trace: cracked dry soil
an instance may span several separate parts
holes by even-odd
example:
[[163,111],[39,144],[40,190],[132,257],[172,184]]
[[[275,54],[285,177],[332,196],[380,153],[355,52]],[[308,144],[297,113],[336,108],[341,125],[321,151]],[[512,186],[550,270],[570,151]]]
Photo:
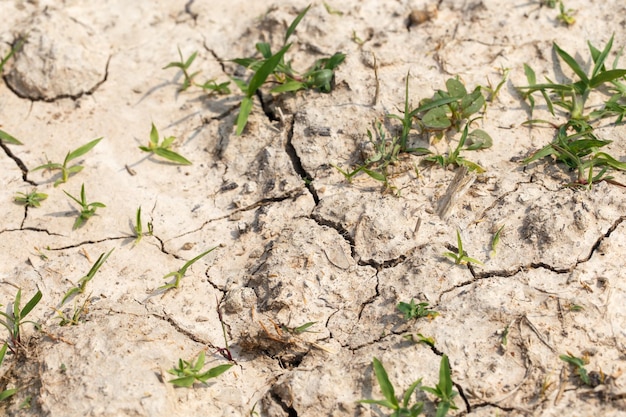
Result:
[[[29,317],[43,324],[42,333],[26,326],[27,345],[20,357],[6,356],[0,386],[19,387],[19,393],[1,405],[3,414],[14,416],[245,416],[254,409],[260,416],[382,416],[383,410],[355,403],[358,399],[382,397],[371,366],[373,356],[382,360],[398,393],[418,378],[434,387],[442,353],[449,356],[459,406],[451,416],[619,416],[626,410],[626,283],[624,273],[626,198],[623,189],[603,182],[586,191],[562,187],[571,175],[551,162],[522,167],[517,161],[551,140],[551,129],[523,127],[530,114],[514,87],[526,84],[522,64],[529,63],[540,77],[561,74],[551,48],[553,41],[582,60],[588,56],[586,41],[603,46],[614,32],[617,49],[626,46],[626,7],[622,0],[567,0],[566,7],[577,10],[575,25],[567,29],[556,20],[557,11],[534,1],[474,0],[329,2],[344,15],[329,14],[321,3],[315,3],[296,31],[291,56],[298,69],[340,50],[348,55],[336,73],[334,91],[327,95],[314,92],[258,97],[244,136],[233,135],[240,94],[212,97],[197,91],[177,92],[182,75],[161,68],[177,58],[177,46],[187,56],[198,50],[195,68],[221,82],[242,71],[228,59],[253,55],[257,40],[280,44],[287,26],[307,3],[300,1],[48,1],[0,1],[0,51],[4,54],[19,35],[29,35],[23,50],[7,63],[0,86],[0,127],[24,142],[24,146],[1,145],[0,302],[9,304],[19,287],[28,298],[39,288],[44,298]],[[510,78],[478,124],[494,138],[494,146],[470,157],[485,168],[443,221],[436,208],[456,173],[434,167],[400,172],[393,179],[402,196],[382,194],[378,183],[362,175],[349,185],[331,163],[346,167],[357,163],[373,121],[402,110],[407,71],[413,104],[429,96],[455,74],[470,88],[500,79],[498,68],[511,68]],[[189,389],[173,388],[168,372],[180,358],[190,360],[205,348],[209,367],[227,362],[217,350],[225,346],[217,306],[222,313],[236,366],[216,379]],[[99,254],[116,248],[76,303],[88,302],[88,313],[81,324],[61,327],[55,311],[65,293],[87,272]],[[32,169],[102,135],[105,139],[80,160],[86,168],[55,189],[53,173]],[[176,149],[194,164],[179,167],[142,154],[138,147],[147,142],[152,121],[164,136],[177,136]],[[77,212],[62,191],[77,195],[83,182],[89,199],[107,204],[83,228],[71,230]],[[190,267],[179,288],[154,297],[164,275],[216,244],[223,245]],[[569,353],[588,359],[587,369],[602,377],[593,388],[582,386],[573,371],[558,355]],[[413,298],[441,313],[437,318],[405,321],[395,308]],[[471,267],[455,265],[441,255],[456,245],[455,230],[460,229],[467,253],[485,262]],[[624,126],[596,125],[598,136],[613,140],[609,151],[624,161]],[[12,204],[14,193],[35,188],[50,195],[39,209]],[[139,205],[155,232],[133,246],[132,224]],[[410,12],[435,8],[438,14],[420,25],[410,25]],[[489,257],[491,236],[502,225],[506,225],[496,257]],[[435,340],[434,348],[410,342],[403,335],[420,333]],[[310,332],[292,336],[285,329],[316,321]],[[434,415],[433,399],[420,392],[427,415]],[[551,118],[541,104],[536,116]],[[433,147],[444,152],[446,140]]]

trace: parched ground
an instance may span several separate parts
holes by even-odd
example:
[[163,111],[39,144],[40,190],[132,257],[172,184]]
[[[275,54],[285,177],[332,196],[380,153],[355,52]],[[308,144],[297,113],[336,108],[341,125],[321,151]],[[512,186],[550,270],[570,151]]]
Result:
[[[7,0],[0,2],[0,56],[5,56],[18,38],[28,36],[23,48],[5,64],[0,85],[0,128],[22,141],[23,146],[0,144],[0,202],[0,304],[10,305],[21,287],[22,305],[40,289],[43,299],[26,318],[41,323],[42,332],[24,325],[23,346],[2,363],[0,387],[19,389],[1,408],[4,415],[73,416],[383,416],[388,410],[357,403],[357,399],[383,398],[371,367],[374,356],[383,362],[398,395],[419,377],[427,387],[437,384],[441,355],[449,356],[458,407],[450,416],[626,416],[626,283],[623,270],[626,247],[626,196],[622,187],[604,182],[586,190],[563,186],[574,178],[563,166],[547,160],[524,167],[519,161],[552,140],[553,128],[523,126],[531,112],[515,88],[527,84],[522,64],[529,63],[539,78],[566,80],[574,74],[559,65],[551,44],[555,41],[590,69],[587,41],[602,48],[614,34],[614,49],[607,63],[626,45],[626,6],[622,0],[566,0],[565,8],[576,10],[574,25],[567,27],[556,19],[560,11],[530,0],[351,1],[314,3],[294,34],[288,56],[295,68],[305,68],[318,58],[345,52],[330,94],[309,91],[271,96],[265,87],[257,98],[243,136],[233,134],[241,95],[231,82],[232,94],[210,96],[196,87],[179,93],[183,74],[164,65],[198,51],[192,70],[200,70],[198,81],[250,76],[229,59],[254,55],[256,42],[267,41],[277,50],[290,23],[308,3],[301,1],[37,1]],[[503,69],[510,69],[508,80],[475,125],[493,136],[492,148],[462,154],[487,169],[454,194],[456,171],[421,165],[423,157],[406,156],[391,179],[398,192],[383,193],[380,184],[362,173],[349,184],[335,166],[352,169],[369,151],[367,133],[378,119],[393,133],[399,124],[384,115],[403,112],[406,75],[414,106],[456,75],[469,89],[499,82]],[[235,365],[218,378],[189,388],[174,388],[166,371],[206,350],[208,368],[227,363],[222,322]],[[90,152],[76,160],[85,168],[55,188],[59,173],[33,169],[99,137],[105,138]],[[193,162],[189,167],[168,163],[137,148],[148,143],[152,122],[163,136],[176,136],[175,150]],[[626,128],[606,121],[594,125],[597,136],[614,141],[605,149],[624,163]],[[88,200],[106,204],[83,227],[73,230],[77,206],[62,191],[78,196],[83,183]],[[179,288],[159,294],[164,276],[211,247],[218,247],[187,270]],[[406,321],[395,306],[412,299],[429,304],[440,316]],[[63,306],[60,301],[103,254],[114,251],[82,292]],[[584,386],[572,368],[558,357],[567,354],[586,359],[593,386]],[[442,254],[456,249],[458,229],[468,254],[484,264],[456,265]],[[13,203],[15,194],[35,189],[49,195],[38,209]],[[141,205],[144,225],[153,224],[153,234],[134,244],[133,223]],[[455,146],[458,135],[433,144],[414,134],[417,144],[442,153]],[[561,123],[564,115],[552,117],[538,96],[534,117]],[[426,403],[425,415],[435,415],[435,397],[420,391],[413,398]],[[84,313],[76,325],[60,326],[59,311],[71,315],[75,309]],[[491,238],[504,225],[498,252],[491,257]],[[296,334],[288,331],[311,321],[311,332]],[[434,346],[415,342],[418,333],[434,340]],[[453,196],[448,212],[441,213],[441,200]],[[614,180],[625,183],[626,176],[616,172]]]

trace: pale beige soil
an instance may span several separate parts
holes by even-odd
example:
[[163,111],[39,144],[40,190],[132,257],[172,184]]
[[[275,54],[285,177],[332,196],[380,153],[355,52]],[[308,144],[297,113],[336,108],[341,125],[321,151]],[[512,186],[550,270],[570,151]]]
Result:
[[[14,416],[248,416],[253,409],[262,416],[383,416],[386,410],[356,403],[361,398],[382,398],[370,364],[374,356],[383,362],[398,394],[418,378],[431,387],[437,383],[441,354],[449,355],[451,365],[459,416],[626,416],[626,275],[626,195],[623,188],[604,183],[580,191],[562,186],[573,178],[562,166],[543,162],[523,168],[518,161],[551,140],[553,129],[522,126],[530,111],[514,87],[526,84],[522,64],[529,63],[539,75],[562,80],[571,73],[555,64],[552,42],[588,63],[587,40],[600,48],[615,34],[615,51],[626,45],[626,6],[622,0],[566,0],[566,7],[577,10],[575,26],[568,28],[556,21],[558,11],[529,0],[360,1],[328,2],[344,15],[329,14],[321,3],[315,3],[296,31],[289,55],[297,69],[340,50],[348,56],[337,72],[332,94],[311,91],[264,99],[276,117],[266,115],[257,99],[244,135],[233,135],[240,93],[210,98],[197,89],[178,93],[182,74],[161,68],[177,58],[177,46],[186,55],[199,51],[194,67],[221,83],[243,69],[226,60],[254,54],[254,43],[265,39],[277,48],[288,25],[307,4],[303,1],[32,1],[0,1],[0,55],[21,35],[28,34],[28,44],[5,68],[0,86],[0,128],[20,139],[24,146],[3,145],[0,155],[0,304],[8,305],[20,287],[26,300],[40,288],[44,298],[28,318],[41,322],[43,333],[25,325],[26,346],[19,357],[8,355],[1,369],[0,387],[19,387],[18,393],[2,405],[1,413]],[[392,179],[401,196],[381,193],[380,184],[362,174],[349,185],[332,164],[348,168],[361,161],[368,130],[387,114],[402,112],[406,73],[414,105],[457,74],[469,89],[500,80],[500,68],[510,68],[510,78],[477,125],[493,136],[493,148],[466,155],[485,168],[442,220],[436,211],[456,173],[438,168],[403,169]],[[166,370],[206,349],[208,368],[227,362],[216,350],[224,345],[217,307],[221,309],[236,365],[217,379],[189,388],[173,388]],[[116,249],[75,303],[90,302],[85,322],[61,328],[55,308],[101,254]],[[80,160],[86,168],[55,189],[56,173],[30,170],[97,137],[105,138]],[[176,149],[194,164],[179,167],[142,153],[153,122],[164,136],[177,136]],[[84,182],[88,200],[107,204],[83,228],[72,230],[77,211],[63,191],[78,195]],[[585,388],[558,355],[588,356],[587,369],[607,376],[597,388]],[[178,289],[154,296],[165,275],[206,249],[222,245],[190,268]],[[606,150],[624,162],[626,128],[605,122],[596,126],[598,136],[615,141]],[[406,322],[396,309],[398,301],[426,301],[440,316]],[[456,229],[461,231],[467,253],[485,263],[471,268],[451,262],[441,255],[456,245]],[[38,209],[12,203],[16,192],[35,188],[50,195]],[[132,224],[139,205],[155,232],[133,246]],[[408,27],[410,12],[427,9],[438,13],[420,25]],[[496,257],[489,257],[491,236],[503,224],[505,229]],[[279,326],[295,327],[313,321],[312,332],[292,337]],[[435,347],[409,342],[403,335],[420,333],[435,340]],[[419,392],[427,415],[434,415],[433,397]],[[549,115],[540,99],[534,117],[562,121]],[[445,139],[430,148],[439,152],[448,150]],[[502,333],[508,325],[508,344],[501,347]],[[409,157],[407,168],[422,158]],[[353,33],[366,42],[357,45]]]

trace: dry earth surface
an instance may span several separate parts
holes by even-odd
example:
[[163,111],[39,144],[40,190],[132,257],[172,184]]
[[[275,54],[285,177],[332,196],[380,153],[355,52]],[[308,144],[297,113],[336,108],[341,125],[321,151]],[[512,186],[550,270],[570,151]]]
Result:
[[[250,76],[228,59],[254,55],[256,41],[268,41],[276,51],[289,24],[307,4],[303,1],[185,0],[142,1],[4,0],[0,2],[0,53],[3,57],[20,36],[29,35],[23,49],[7,62],[0,85],[0,128],[24,142],[22,146],[2,144],[0,163],[2,218],[0,222],[0,303],[9,306],[21,287],[23,303],[41,289],[43,299],[27,318],[41,323],[41,333],[26,324],[19,355],[7,355],[0,371],[2,389],[17,387],[19,392],[3,403],[1,413],[13,416],[311,416],[383,416],[388,410],[355,402],[365,398],[383,398],[372,369],[373,356],[382,360],[399,395],[418,377],[428,386],[437,384],[441,355],[449,356],[458,409],[449,415],[486,416],[626,416],[626,282],[623,275],[626,246],[626,196],[623,188],[602,182],[587,190],[564,187],[574,177],[561,165],[543,161],[524,168],[518,161],[553,140],[554,129],[522,125],[531,115],[515,87],[527,84],[522,64],[531,64],[540,79],[573,76],[552,51],[553,40],[581,61],[589,62],[587,41],[601,47],[615,34],[615,51],[626,45],[626,6],[622,0],[567,0],[566,7],[578,11],[570,28],[557,21],[558,11],[532,0],[329,1],[335,15],[317,1],[299,25],[288,55],[297,69],[339,51],[346,54],[330,94],[311,91],[271,96],[265,86],[255,103],[243,136],[233,134],[241,95],[232,83],[232,94],[211,97],[196,87],[180,93],[181,72],[163,66],[197,50],[198,79]],[[431,96],[457,74],[469,89],[502,79],[500,68],[510,68],[510,78],[476,124],[493,136],[493,148],[465,154],[486,169],[456,201],[450,214],[442,219],[436,211],[456,172],[419,164],[423,157],[403,156],[404,167],[418,164],[419,171],[400,168],[392,180],[400,195],[382,192],[380,184],[362,173],[349,184],[332,164],[348,169],[363,161],[368,130],[388,113],[402,113],[407,72],[412,103]],[[207,368],[227,363],[219,349],[226,347],[218,311],[222,314],[235,365],[216,379],[188,388],[174,388],[166,370],[207,350]],[[104,138],[92,151],[77,160],[86,168],[55,188],[59,173],[32,169],[98,137]],[[175,165],[137,149],[148,141],[152,122],[163,136],[176,136],[175,149],[194,165]],[[106,203],[82,228],[72,229],[78,211],[63,191],[78,196],[84,183],[88,200]],[[605,122],[595,125],[597,136],[615,141],[606,149],[623,162],[625,127]],[[207,249],[220,246],[189,268],[178,288],[159,294],[165,275]],[[62,297],[87,273],[100,254],[115,249],[83,292],[61,307]],[[405,321],[395,305],[412,299],[429,304],[440,316]],[[568,353],[588,360],[587,368],[596,380],[593,387],[584,386],[572,368],[558,357]],[[442,254],[457,247],[455,232],[460,229],[466,251],[484,265],[456,265]],[[13,203],[14,194],[36,188],[49,196],[38,209]],[[132,227],[138,206],[154,231],[135,246]],[[78,324],[61,326],[57,309],[70,313],[85,303],[86,312]],[[420,145],[441,153],[457,142],[458,136],[432,144],[413,134]],[[418,390],[426,415],[435,414],[435,397]],[[492,235],[505,225],[497,255],[490,257]],[[559,122],[562,118],[550,116],[539,97],[534,116]],[[405,334],[432,336],[435,347],[407,340]],[[430,10],[425,23],[408,19],[413,10]],[[285,330],[315,321],[309,332],[294,335]],[[388,119],[384,122],[393,132],[399,124]]]

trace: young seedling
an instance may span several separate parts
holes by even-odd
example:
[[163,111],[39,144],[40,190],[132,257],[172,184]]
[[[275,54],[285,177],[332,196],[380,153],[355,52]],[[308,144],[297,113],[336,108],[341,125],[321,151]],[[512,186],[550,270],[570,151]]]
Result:
[[414,299],[411,299],[410,303],[401,302],[397,305],[397,309],[404,314],[405,320],[409,320],[418,318],[427,317],[431,319],[439,315],[439,313],[433,310],[428,310],[429,302],[422,302],[416,305]]
[[135,234],[135,238],[134,245],[137,245],[141,240],[144,234],[149,234],[147,235],[152,236],[153,232],[153,227],[152,222],[148,222],[147,224],[148,232],[144,233],[143,230],[141,215],[141,206],[137,209],[136,216],[136,223],[133,227]]
[[[554,51],[571,69],[578,77],[578,81],[567,84],[557,84],[546,77],[547,83],[537,84],[535,72],[528,65],[524,65],[526,76],[530,85],[518,88],[523,92],[523,97],[530,101],[531,114],[534,108],[534,102],[533,93],[540,92],[545,99],[549,112],[554,115],[554,107],[556,106],[567,112],[570,120],[586,120],[590,116],[584,114],[586,102],[591,92],[601,86],[610,83],[620,96],[623,92],[624,86],[619,81],[626,73],[626,69],[616,69],[617,59],[614,64],[614,68],[607,70],[605,63],[613,44],[613,35],[602,52],[589,43],[588,43],[593,63],[593,68],[589,76],[578,62],[569,54],[560,48],[557,44],[553,43]],[[590,114],[597,119],[613,116],[614,111],[598,111]],[[555,96],[556,100],[551,99],[551,95]],[[537,122],[532,119],[529,123]]]
[[0,143],[5,143],[18,145],[22,145],[22,142],[21,142],[14,137],[8,133],[0,129]]
[[74,224],[72,229],[77,229],[84,225],[85,222],[96,214],[96,208],[105,208],[106,206],[102,203],[99,202],[87,203],[86,197],[85,195],[84,184],[82,184],[81,189],[81,200],[79,200],[70,194],[64,191],[65,194],[81,206],[81,211]]
[[14,44],[10,50],[5,56],[0,59],[0,76],[1,76],[5,65],[11,57],[21,49],[23,45],[26,40],[25,38],[19,38]]
[[587,371],[584,366],[589,362],[584,359],[577,357],[568,352],[568,355],[561,355],[558,357],[562,360],[575,367],[576,371],[580,378],[582,382],[586,385],[591,386],[591,382]]
[[403,338],[414,343],[422,343],[434,348],[436,342],[434,337],[427,337],[420,333],[414,334],[410,333],[403,336]]
[[495,233],[492,238],[491,243],[490,259],[495,257],[497,252],[497,248],[500,242],[502,232],[503,232],[505,225],[502,225]]
[[59,326],[74,325],[78,325],[84,318],[88,312],[88,308],[91,301],[89,295],[80,307],[75,304],[72,315],[70,316],[63,311],[55,309],[58,315],[59,320],[60,318]]
[[[7,389],[1,392],[0,393],[0,402],[6,400],[17,392],[17,388],[13,388],[11,389]],[[8,343],[6,342],[5,342],[0,350],[0,366],[2,365],[8,347]]]
[[482,265],[482,262],[468,256],[464,250],[463,251],[463,246],[460,233],[457,229],[456,235],[457,233],[457,252],[447,252],[443,254],[445,256],[453,260],[457,265],[461,264],[465,265],[466,264],[472,264]]
[[[492,146],[492,139],[488,133],[480,129],[476,129],[469,133],[469,126],[473,120],[465,124],[461,137],[456,148],[451,152],[446,155],[435,155],[426,157],[425,161],[436,163],[444,168],[450,165],[467,167],[469,171],[474,171],[478,173],[483,173],[486,169],[460,155],[461,149],[472,150],[478,150],[488,148]],[[466,142],[469,144],[465,147]]]
[[75,287],[72,288],[66,293],[61,302],[61,306],[65,304],[69,299],[80,293],[80,294],[84,293],[87,283],[93,279],[95,275],[113,251],[115,249],[111,249],[108,253],[102,253],[87,274],[78,281]]
[[34,168],[33,171],[42,169],[55,170],[61,170],[61,177],[53,183],[56,188],[59,184],[67,182],[68,178],[72,175],[82,171],[84,167],[80,165],[75,165],[68,167],[69,162],[84,155],[88,152],[100,142],[103,138],[98,138],[82,146],[75,150],[67,153],[63,163],[54,163],[50,161],[46,164]]
[[287,42],[312,5],[308,5],[294,20],[287,29],[284,39],[282,48],[273,55],[269,43],[263,42],[256,43],[256,49],[261,55],[263,59],[249,58],[239,58],[231,60],[255,72],[248,83],[240,79],[232,79],[245,95],[241,103],[236,125],[236,134],[241,135],[245,127],[253,105],[253,98],[259,89],[272,74],[274,81],[279,84],[272,89],[270,93],[277,93],[292,92],[309,89],[316,89],[327,94],[332,88],[331,84],[334,77],[334,71],[345,59],[345,54],[337,53],[330,57],[319,59],[304,73],[299,73],[292,68],[290,61],[286,62],[284,56],[292,45]]
[[423,406],[423,402],[417,402],[409,406],[412,395],[421,383],[421,378],[412,383],[405,392],[402,399],[401,405],[395,395],[395,391],[381,362],[377,358],[373,358],[373,369],[385,400],[366,399],[357,401],[360,403],[369,404],[373,404],[393,410],[391,417],[417,417],[422,412]]
[[32,321],[25,321],[24,319],[34,308],[38,304],[42,297],[42,293],[38,290],[36,294],[27,302],[23,309],[20,308],[21,298],[21,289],[19,289],[15,298],[15,300],[5,313],[0,310],[0,325],[4,326],[9,331],[8,348],[15,354],[22,345],[22,326],[26,323],[32,323],[37,329],[40,325]]
[[222,94],[227,94],[231,92],[228,86],[231,82],[226,82],[218,84],[214,79],[208,80],[202,84],[195,83],[194,79],[201,71],[197,71],[192,73],[188,72],[190,67],[197,56],[197,51],[192,54],[186,61],[184,58],[179,47],[178,50],[180,61],[176,62],[171,62],[162,69],[177,68],[181,70],[184,78],[181,87],[179,88],[179,92],[183,92],[193,85],[211,93]]
[[559,1],[559,8],[560,12],[557,16],[557,20],[567,26],[569,26],[573,25],[576,21],[574,17],[574,16],[576,12],[574,9],[565,9],[565,7],[563,1]]
[[280,326],[282,330],[294,335],[298,335],[307,332],[314,333],[318,333],[310,330],[308,329],[317,323],[318,322],[308,322],[304,324],[296,327],[290,327],[283,325]]
[[178,377],[169,381],[169,382],[178,387],[191,387],[195,382],[206,383],[207,380],[217,377],[225,372],[233,366],[233,364],[225,364],[214,367],[205,372],[201,372],[202,369],[205,363],[205,352],[202,350],[198,356],[195,364],[191,361],[186,361],[179,358],[178,367],[168,370],[167,372]]
[[203,257],[217,248],[219,246],[216,246],[200,254],[194,258],[187,262],[177,271],[171,272],[163,277],[165,279],[173,276],[175,278],[173,282],[166,284],[162,286],[157,289],[159,291],[166,291],[173,288],[178,288],[181,280],[186,273],[187,269],[193,264]]
[[139,149],[145,152],[153,153],[167,160],[183,165],[191,165],[192,163],[181,155],[171,150],[170,148],[173,142],[176,138],[173,136],[163,138],[163,140],[159,145],[159,134],[153,122],[152,125],[148,146],[139,146]]
[[219,301],[216,296],[217,306],[216,311],[217,309],[218,318],[220,322],[223,334],[224,342],[224,348],[217,348],[217,352],[221,354],[224,358],[233,363],[237,364],[236,360],[233,357],[229,347],[228,338],[226,327],[221,310],[219,305]]
[[439,401],[436,413],[436,417],[444,417],[450,409],[455,409],[459,408],[454,403],[454,398],[459,393],[453,390],[453,384],[451,378],[451,374],[448,357],[443,354],[440,365],[439,381],[435,388],[423,386],[419,388],[422,390],[428,392],[438,397]]
[[14,201],[27,207],[31,207],[35,208],[40,207],[42,201],[46,199],[48,195],[44,193],[37,193],[37,189],[35,189],[28,194],[26,193],[18,192],[16,196],[14,197]]

